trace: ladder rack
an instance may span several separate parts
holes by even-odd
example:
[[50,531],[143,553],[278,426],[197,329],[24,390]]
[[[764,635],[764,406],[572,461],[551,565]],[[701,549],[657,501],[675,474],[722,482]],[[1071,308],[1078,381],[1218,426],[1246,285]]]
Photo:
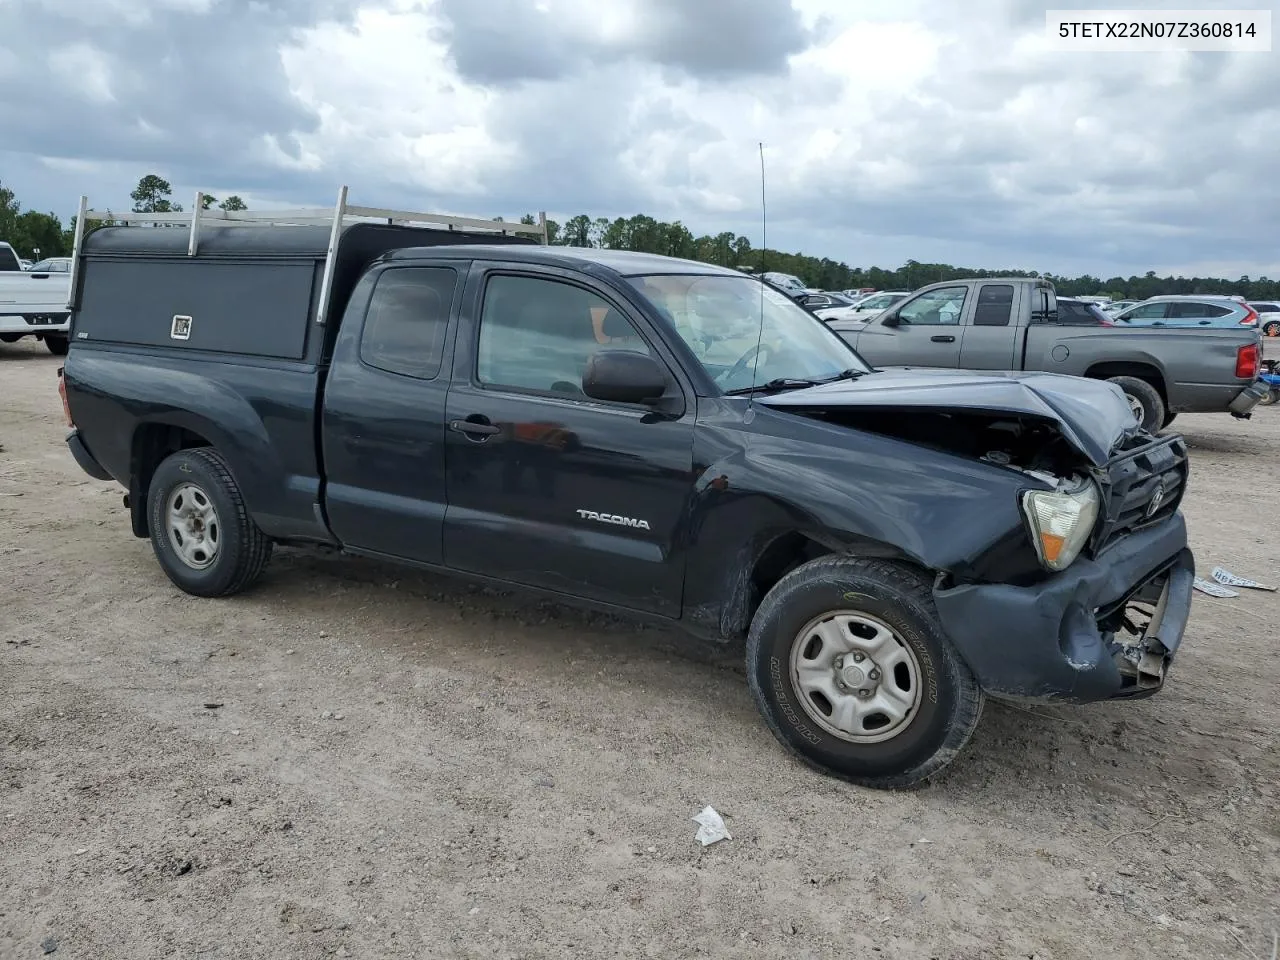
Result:
[[335,207],[269,211],[229,211],[218,209],[203,209],[205,194],[198,190],[191,211],[147,213],[89,209],[87,196],[80,197],[75,229],[68,309],[74,310],[81,252],[86,223],[90,221],[129,225],[142,224],[188,227],[188,257],[194,257],[198,252],[201,233],[204,228],[228,228],[242,226],[284,226],[325,225],[331,228],[321,288],[317,323],[324,324],[335,271],[336,252],[344,225],[354,222],[376,222],[398,225],[536,236],[544,246],[549,242],[546,214],[541,211],[535,224],[516,223],[423,212],[356,206],[348,204],[348,186],[340,187]]

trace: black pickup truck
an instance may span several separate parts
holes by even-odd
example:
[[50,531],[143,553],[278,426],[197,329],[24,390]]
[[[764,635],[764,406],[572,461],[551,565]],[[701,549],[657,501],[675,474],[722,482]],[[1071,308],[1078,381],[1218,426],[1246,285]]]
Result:
[[823,770],[872,787],[906,787],[939,772],[971,737],[986,695],[1077,702],[1139,697],[1160,689],[1188,622],[1194,566],[1180,505],[1189,466],[1183,441],[1144,433],[1116,385],[1044,373],[875,372],[827,326],[780,293],[737,271],[645,254],[558,247],[399,225],[353,224],[221,228],[190,244],[183,230],[108,226],[88,235],[77,255],[73,339],[62,377],[71,453],[89,475],[123,484],[134,536],[150,538],[161,568],[183,591],[208,598],[242,591],[259,579],[276,544],[313,544],[539,590],[556,597],[680,624],[696,635],[745,644],[749,688],[780,743]]

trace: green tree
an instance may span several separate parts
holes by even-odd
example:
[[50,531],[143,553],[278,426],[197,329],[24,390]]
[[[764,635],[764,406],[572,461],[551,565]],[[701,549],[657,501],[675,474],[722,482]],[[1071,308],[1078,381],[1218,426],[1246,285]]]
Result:
[[244,201],[237,195],[232,195],[218,205],[220,209],[231,212],[238,211],[246,211],[248,208]]
[[170,198],[173,191],[169,182],[155,174],[147,174],[140,179],[137,186],[130,195],[134,202],[133,212],[147,213],[181,212],[181,205],[173,203]]

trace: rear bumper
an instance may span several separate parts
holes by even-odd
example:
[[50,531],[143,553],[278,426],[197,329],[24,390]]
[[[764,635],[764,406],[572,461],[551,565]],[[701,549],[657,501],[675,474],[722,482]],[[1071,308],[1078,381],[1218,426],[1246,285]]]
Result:
[[[936,606],[944,627],[985,690],[999,696],[1084,702],[1148,695],[1160,689],[1186,628],[1191,608],[1195,561],[1187,545],[1185,522],[1179,512],[1157,527],[1128,536],[1107,549],[1098,560],[1079,559],[1067,570],[1031,588],[989,583],[934,590]],[[1139,625],[1137,636],[1116,628],[1126,614],[1140,621],[1147,617],[1130,606],[1136,602],[1156,607],[1149,624]]]
[[1191,413],[1206,412],[1229,412],[1238,417],[1246,417],[1261,398],[1256,383],[1244,383],[1238,381],[1228,384],[1170,384],[1169,412]]
[[[27,314],[7,314],[0,312],[0,334],[14,334],[33,335],[54,332],[65,334],[70,330],[70,314],[64,309],[42,314],[37,313]],[[0,307],[1,312],[5,308]]]
[[1240,392],[1230,403],[1229,410],[1236,418],[1248,418],[1253,408],[1268,395],[1270,387],[1262,382],[1256,382]]
[[111,480],[115,479],[96,460],[85,445],[77,430],[73,429],[67,437],[66,442],[74,459],[84,472],[95,479],[102,480]]

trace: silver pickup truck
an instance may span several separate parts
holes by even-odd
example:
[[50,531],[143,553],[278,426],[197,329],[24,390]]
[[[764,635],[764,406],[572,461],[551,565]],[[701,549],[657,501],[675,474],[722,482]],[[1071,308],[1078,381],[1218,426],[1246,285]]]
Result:
[[1013,370],[1040,371],[1113,381],[1123,392],[1145,428],[1154,432],[1169,424],[1179,412],[1227,412],[1244,419],[1267,392],[1257,384],[1262,351],[1258,328],[1140,329],[1099,325],[1081,325],[1059,320],[1054,286],[1046,280],[1017,278],[944,281],[923,288],[885,312],[867,321],[833,321],[828,325],[876,367],[922,366],[992,371]]

